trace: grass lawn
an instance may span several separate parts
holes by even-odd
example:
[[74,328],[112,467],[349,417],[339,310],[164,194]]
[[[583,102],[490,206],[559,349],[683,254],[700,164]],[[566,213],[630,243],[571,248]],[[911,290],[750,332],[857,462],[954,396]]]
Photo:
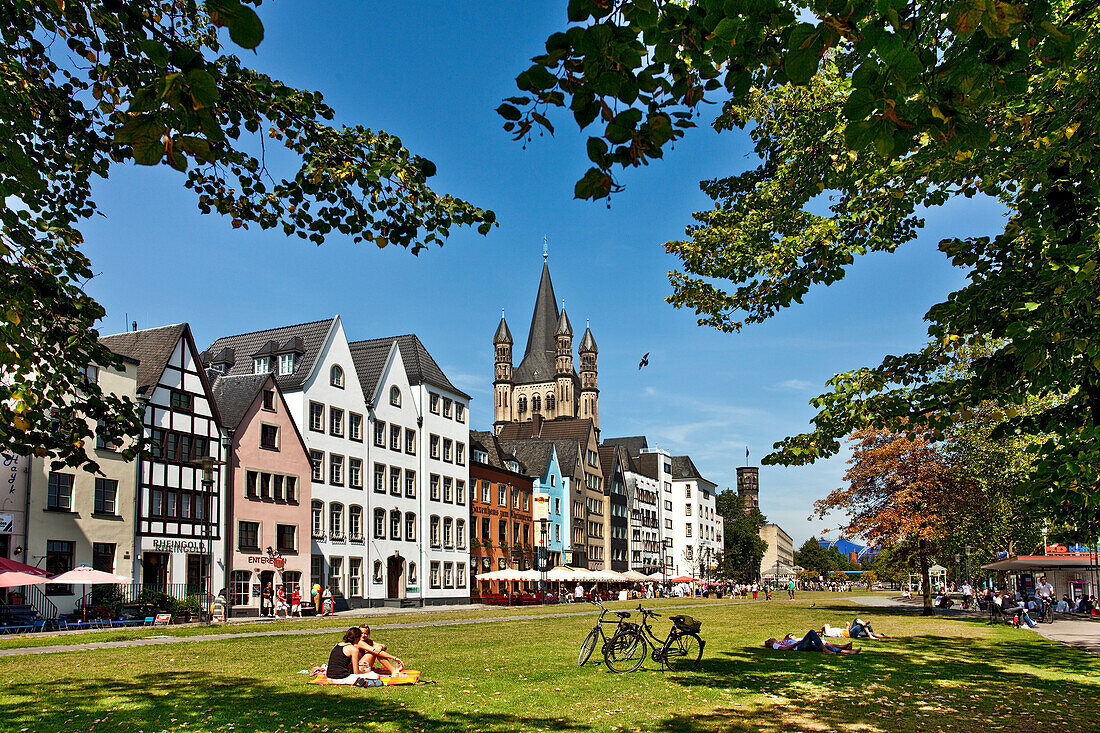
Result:
[[[850,604],[842,595],[822,599],[699,606],[689,612],[703,621],[702,636],[707,642],[701,671],[683,674],[662,673],[650,660],[638,673],[613,675],[594,659],[582,669],[575,665],[577,649],[595,614],[568,613],[551,618],[423,628],[393,628],[376,635],[435,684],[412,687],[357,688],[309,686],[298,670],[324,661],[338,634],[262,637],[242,633],[232,640],[0,658],[0,731],[312,731],[338,733],[358,731],[690,731],[877,731],[992,730],[1097,731],[1100,718],[1100,658],[1024,631],[962,619],[928,619]],[[765,651],[762,639],[829,623],[837,625],[858,614],[883,631],[905,637],[891,642],[865,642],[860,656]],[[375,626],[424,620],[416,616],[369,620]]]

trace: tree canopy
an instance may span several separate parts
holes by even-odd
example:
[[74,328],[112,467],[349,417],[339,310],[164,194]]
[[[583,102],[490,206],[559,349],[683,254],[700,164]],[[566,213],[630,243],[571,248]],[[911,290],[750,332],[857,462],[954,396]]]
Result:
[[742,498],[733,489],[726,489],[716,494],[716,511],[723,519],[723,550],[718,573],[722,577],[741,582],[751,582],[758,579],[761,571],[761,562],[768,545],[759,535],[760,528],[767,523],[766,517],[756,507],[746,511]]
[[[117,366],[120,361],[97,342],[96,322],[105,312],[81,287],[93,272],[81,249],[80,222],[100,212],[92,193],[93,182],[121,164],[162,165],[178,171],[180,184],[193,192],[200,212],[224,215],[233,228],[277,229],[319,245],[332,235],[417,250],[443,240],[454,226],[475,226],[484,235],[494,223],[494,214],[429,187],[436,166],[406,149],[397,136],[358,125],[331,126],[334,113],[317,92],[297,89],[247,67],[224,47],[256,48],[263,38],[264,28],[254,8],[261,0],[160,1],[135,3],[120,0],[44,1],[15,0],[0,7],[0,200],[0,294],[0,451],[41,455],[94,470],[95,464],[82,447],[96,423],[107,442],[140,432],[136,408],[126,399],[104,394],[85,374],[87,365]],[[280,173],[275,159],[292,161],[289,170]],[[269,144],[281,147],[283,155],[266,154]]]
[[[837,453],[845,436],[863,428],[902,428],[923,422],[933,438],[991,396],[1005,405],[993,433],[1045,436],[1030,446],[1029,491],[1048,506],[1072,504],[1094,515],[1100,502],[1100,249],[1097,236],[1099,193],[1095,167],[1100,98],[1100,4],[1086,0],[1042,2],[879,0],[818,0],[788,3],[777,0],[570,0],[567,29],[548,37],[545,50],[516,80],[521,93],[500,106],[506,129],[525,139],[538,125],[552,130],[553,109],[568,106],[580,128],[595,128],[586,148],[593,165],[575,186],[577,198],[602,198],[620,189],[620,172],[659,157],[693,127],[705,103],[720,104],[716,129],[748,128],[761,163],[748,171],[701,184],[716,206],[697,214],[685,240],[665,244],[684,266],[671,274],[673,305],[695,309],[701,324],[733,332],[802,300],[811,287],[841,280],[859,255],[891,251],[918,236],[923,209],[979,194],[997,199],[1008,212],[1003,229],[982,237],[945,239],[939,249],[970,281],[927,312],[929,340],[926,348],[836,375],[813,405],[819,409],[811,431],[779,442],[765,463],[799,464]],[[991,339],[998,345],[963,376],[944,378],[954,349]],[[1037,413],[1018,409],[1036,399],[1047,401]]]
[[815,581],[833,571],[850,569],[850,564],[847,558],[835,547],[823,547],[816,537],[811,537],[802,544],[794,553],[794,564],[811,573]]

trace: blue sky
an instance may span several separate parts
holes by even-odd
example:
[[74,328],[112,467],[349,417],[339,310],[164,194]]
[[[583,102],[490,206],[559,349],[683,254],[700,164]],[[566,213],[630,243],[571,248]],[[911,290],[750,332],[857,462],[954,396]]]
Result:
[[[340,315],[352,340],[416,332],[452,380],[472,395],[472,427],[491,427],[492,338],[503,307],[521,354],[541,269],[543,235],[549,239],[551,275],[579,336],[588,318],[599,346],[602,435],[647,435],[654,446],[692,456],[702,473],[722,487],[731,486],[748,444],[754,466],[775,440],[805,430],[814,411],[807,403],[831,375],[918,347],[924,342],[923,313],[964,281],[935,248],[943,236],[988,234],[1000,226],[999,211],[989,202],[967,201],[931,213],[921,238],[893,255],[874,255],[856,264],[841,284],[811,292],[803,305],[733,336],[696,326],[694,314],[669,307],[667,273],[679,264],[661,245],[682,235],[693,211],[710,207],[697,181],[739,171],[754,164],[747,135],[696,129],[660,162],[622,175],[627,190],[606,205],[572,200],[573,183],[587,168],[582,135],[567,114],[552,118],[558,134],[535,139],[524,149],[503,132],[494,109],[549,34],[564,26],[565,3],[281,3],[260,7],[267,35],[257,54],[242,54],[254,67],[293,85],[321,91],[341,121],[386,130],[439,167],[433,186],[496,212],[500,224],[486,237],[457,229],[445,246],[413,256],[403,249],[356,245],[334,236],[322,248],[270,232],[232,230],[227,220],[199,214],[179,175],[167,169],[120,168],[97,191],[103,214],[83,228],[96,275],[87,288],[109,311],[102,333],[121,332],[132,319],[145,328],[188,320],[202,349],[219,336]],[[812,502],[840,484],[845,462],[839,458],[804,468],[761,468],[761,509],[800,542],[837,521],[808,521]],[[650,365],[639,372],[637,362],[648,351]]]

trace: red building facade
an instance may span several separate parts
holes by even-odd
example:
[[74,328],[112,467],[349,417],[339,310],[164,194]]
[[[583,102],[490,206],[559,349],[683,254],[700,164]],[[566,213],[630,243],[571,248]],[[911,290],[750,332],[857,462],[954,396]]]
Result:
[[476,581],[476,575],[502,569],[528,570],[533,568],[537,541],[534,535],[532,517],[533,495],[533,479],[524,474],[524,468],[514,456],[503,450],[495,436],[488,432],[470,431],[471,456],[470,467],[470,540],[472,595],[476,597],[484,593],[516,591],[519,584]]

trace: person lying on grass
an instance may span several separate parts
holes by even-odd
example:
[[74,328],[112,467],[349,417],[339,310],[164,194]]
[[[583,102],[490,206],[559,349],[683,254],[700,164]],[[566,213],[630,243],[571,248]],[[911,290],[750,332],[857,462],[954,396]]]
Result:
[[846,628],[840,627],[834,627],[827,624],[823,626],[820,632],[820,636],[827,638],[858,638],[881,639],[889,639],[894,637],[874,632],[870,623],[865,622],[856,617]]
[[782,640],[770,638],[764,642],[764,648],[785,651],[811,651],[835,654],[857,654],[861,650],[852,648],[852,642],[842,645],[836,645],[823,642],[817,631],[812,629],[800,640],[790,633]]
[[395,656],[387,652],[384,644],[374,642],[370,636],[370,626],[360,625],[361,636],[357,645],[361,654],[362,666],[369,669],[379,665],[388,670],[391,675],[400,673],[404,668],[403,662]]
[[351,627],[345,633],[341,642],[337,643],[331,651],[327,667],[326,676],[331,684],[345,684],[349,685],[360,684],[360,680],[378,680],[378,675],[372,671],[366,663],[361,664],[361,657],[358,645],[363,633],[358,627]]

